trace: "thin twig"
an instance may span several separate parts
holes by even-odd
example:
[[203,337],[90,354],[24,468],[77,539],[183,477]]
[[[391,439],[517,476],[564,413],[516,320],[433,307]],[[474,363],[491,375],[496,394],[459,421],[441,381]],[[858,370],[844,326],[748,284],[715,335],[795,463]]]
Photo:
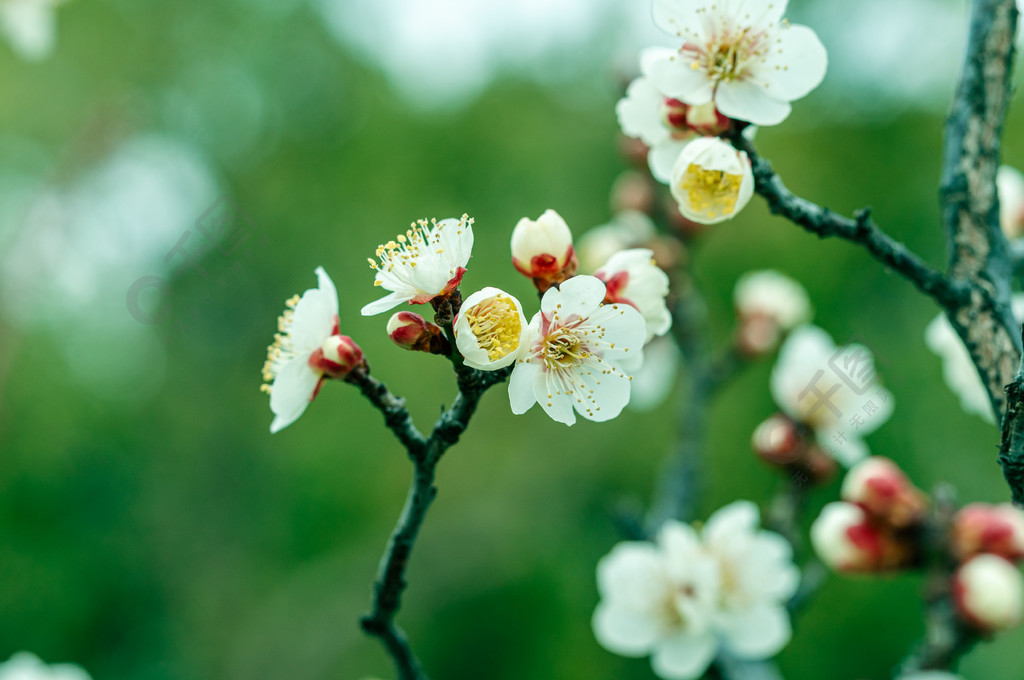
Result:
[[466,429],[483,393],[490,387],[507,379],[511,369],[488,372],[477,371],[455,362],[459,391],[451,407],[445,410],[435,424],[427,440],[416,429],[402,399],[394,396],[383,384],[370,376],[367,369],[349,378],[385,417],[385,422],[406,449],[414,465],[414,471],[405,505],[386,547],[373,588],[371,610],[360,622],[364,632],[380,639],[395,665],[400,680],[428,680],[427,676],[412,650],[405,633],[393,622],[401,605],[401,597],[406,585],[405,572],[420,529],[438,490],[434,483],[436,466],[445,452],[456,443]]
[[785,186],[768,161],[759,155],[753,143],[737,132],[729,139],[737,149],[745,152],[751,162],[756,192],[765,198],[771,212],[782,216],[820,237],[836,236],[863,246],[874,258],[912,282],[917,288],[934,299],[945,308],[957,307],[966,300],[967,288],[954,283],[945,275],[928,264],[905,246],[881,230],[872,219],[868,209],[858,211],[854,218],[845,217],[794,194]]

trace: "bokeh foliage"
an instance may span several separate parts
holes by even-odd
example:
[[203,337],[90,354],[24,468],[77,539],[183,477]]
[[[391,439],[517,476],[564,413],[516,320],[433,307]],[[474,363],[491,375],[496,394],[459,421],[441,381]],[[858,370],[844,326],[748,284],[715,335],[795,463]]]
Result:
[[[379,555],[405,495],[410,466],[371,408],[348,386],[329,384],[301,421],[272,438],[258,371],[284,299],[314,284],[313,268],[325,265],[341,291],[342,328],[363,346],[376,375],[405,397],[423,428],[454,395],[447,362],[394,349],[382,332],[387,317],[361,318],[357,309],[377,295],[365,257],[416,217],[474,215],[477,247],[463,287],[500,286],[528,301],[531,286],[510,267],[507,240],[517,218],[555,207],[578,233],[609,218],[608,188],[625,166],[616,149],[615,84],[567,83],[565,93],[515,79],[500,80],[467,109],[428,114],[393,94],[384,77],[331,42],[311,11],[254,11],[241,3],[73,2],[64,9],[58,57],[31,67],[0,55],[0,129],[38,141],[72,171],[130,132],[155,130],[175,134],[206,149],[234,199],[255,219],[263,243],[243,265],[214,251],[201,262],[211,278],[185,267],[175,276],[160,331],[167,350],[165,382],[154,397],[108,404],[68,377],[57,346],[77,342],[74,326],[57,335],[0,326],[0,659],[27,648],[49,661],[74,660],[100,679],[169,680],[355,679],[392,673],[380,647],[357,630]],[[621,498],[649,499],[655,473],[671,442],[675,405],[566,429],[538,411],[513,417],[501,386],[487,395],[471,429],[440,465],[440,492],[409,570],[410,587],[399,618],[433,677],[446,680],[650,678],[648,663],[605,653],[590,634],[595,563],[620,538],[610,514]],[[898,459],[921,487],[952,480],[965,500],[1000,501],[1008,496],[995,463],[996,429],[961,411],[923,342],[923,327],[938,312],[934,305],[849,244],[819,240],[768,214],[756,199],[736,221],[712,228],[690,255],[709,302],[714,335],[725,343],[730,331],[732,285],[749,268],[777,268],[807,285],[820,323],[839,341],[870,345],[897,404],[893,419],[868,439],[873,451]],[[870,204],[880,225],[937,264],[945,255],[936,206],[942,117],[914,111],[837,125],[813,95],[780,128],[761,131],[757,142],[792,189],[840,212]],[[833,579],[797,623],[797,636],[779,659],[789,680],[884,678],[920,632],[919,576]],[[753,367],[723,392],[712,413],[702,514],[739,497],[767,501],[779,480],[752,457],[748,443],[751,430],[772,411],[768,362]],[[1012,664],[1024,636],[1017,632],[976,650],[963,665],[966,678],[1020,679]],[[1024,165],[1024,110],[1016,108],[1007,124],[1006,160]],[[257,86],[264,104],[255,114],[233,73]],[[83,346],[79,361],[109,361],[102,346]],[[814,509],[836,497],[836,485],[814,493]]]

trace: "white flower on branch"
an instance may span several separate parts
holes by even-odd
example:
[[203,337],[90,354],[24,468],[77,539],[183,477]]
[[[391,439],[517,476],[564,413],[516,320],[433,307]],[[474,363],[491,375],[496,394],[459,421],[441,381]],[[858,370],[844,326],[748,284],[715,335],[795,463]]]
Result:
[[450,294],[460,283],[471,255],[474,239],[471,218],[464,214],[461,219],[450,218],[441,221],[421,219],[394,240],[378,246],[376,253],[377,260],[369,259],[370,267],[377,271],[374,284],[392,292],[388,295],[364,306],[361,311],[362,315],[367,316],[387,311],[403,303],[424,304],[438,297]]
[[46,58],[52,54],[56,41],[56,7],[65,0],[0,0],[0,31],[6,38],[17,56],[27,61],[38,61]]
[[0,664],[0,680],[90,680],[90,675],[79,666],[71,664],[61,664],[47,665],[31,652],[17,652],[7,661]]
[[958,569],[954,578],[953,598],[957,611],[965,621],[982,631],[991,632],[1011,629],[1020,624],[1024,613],[1024,582],[1017,567],[1002,557],[990,554],[981,554],[969,560]]
[[669,277],[654,262],[654,252],[648,249],[638,248],[621,251],[615,254],[595,273],[595,277],[605,283],[606,289],[605,303],[626,303],[641,313],[645,321],[647,333],[646,342],[657,336],[664,335],[672,326],[672,317],[666,305],[666,298],[669,292]]
[[593,276],[576,276],[566,281],[558,288],[549,288],[541,300],[541,311],[534,316],[530,324],[530,334],[510,376],[509,393],[512,413],[523,414],[536,403],[554,420],[571,426],[576,421],[574,410],[588,420],[604,421],[617,417],[629,400],[631,373],[642,361],[642,351],[646,335],[645,322],[638,311],[626,304],[604,304],[605,285]]
[[363,362],[362,350],[349,337],[339,335],[338,299],[335,285],[321,266],[316,269],[319,286],[287,300],[287,308],[278,321],[279,333],[275,334],[274,341],[268,348],[268,356],[264,366],[262,391],[270,393],[270,407],[275,416],[270,428],[271,432],[275,433],[297,420],[317,394],[325,378],[343,378],[355,367]]
[[624,134],[640,139],[649,147],[648,160],[652,175],[659,181],[667,184],[670,180],[674,163],[685,146],[695,137],[701,135],[717,135],[729,128],[730,120],[718,113],[711,101],[698,106],[691,106],[661,93],[650,78],[652,65],[658,61],[670,58],[674,51],[666,48],[648,48],[641,53],[640,61],[641,75],[630,84],[624,97],[616,105],[617,118]]
[[1001,166],[997,172],[996,181],[999,204],[1000,222],[1003,233],[1009,239],[1016,239],[1024,236],[1024,174],[1015,168],[1008,166]]
[[691,526],[670,520],[660,530],[656,543],[630,542],[620,544],[598,564],[598,585],[602,600],[595,611],[593,625],[596,638],[607,650],[627,656],[650,655],[654,673],[669,680],[688,680],[702,676],[721,647],[743,659],[762,659],[775,655],[790,639],[791,629],[784,603],[796,590],[799,578],[788,543],[779,535],[759,529],[759,513],[753,504],[742,500],[720,509],[710,518],[699,536]]
[[467,365],[480,370],[495,370],[509,365],[518,358],[526,347],[529,336],[529,329],[519,300],[500,289],[488,287],[472,294],[463,302],[453,328],[457,346]]
[[552,285],[560,283],[575,274],[578,268],[578,262],[573,246],[572,233],[565,221],[556,211],[548,209],[535,220],[523,217],[516,225],[511,236],[510,246],[513,264],[520,273],[533,279],[539,291],[543,293]]
[[776,271],[766,270],[745,273],[737,282],[734,292],[734,303],[738,319],[737,343],[742,350],[755,356],[771,351],[777,346],[782,335],[802,323],[809,321],[812,315],[812,309],[805,289],[796,281]]
[[789,416],[813,431],[819,444],[843,465],[849,466],[866,457],[868,450],[861,437],[872,432],[889,418],[893,409],[893,395],[875,382],[873,357],[868,349],[857,344],[837,348],[828,333],[818,327],[806,325],[794,330],[784,342],[771,375],[771,392],[778,406]]
[[943,377],[950,390],[959,397],[961,407],[964,411],[978,415],[988,422],[994,423],[995,419],[990,399],[967,350],[944,314],[940,313],[925,329],[925,342],[929,349],[941,358]]
[[678,205],[680,213],[689,220],[702,224],[714,224],[733,218],[750,200],[754,192],[754,180],[749,160],[744,152],[738,151],[728,143],[716,137],[702,137],[691,142],[683,149],[674,166],[670,183],[670,190]]
[[690,0],[654,0],[654,20],[661,29],[683,41],[681,48],[653,61],[648,66],[650,77],[660,92],[691,105],[702,105],[711,102],[726,116],[760,125],[774,125],[783,121],[791,111],[790,102],[806,95],[823,81],[827,66],[826,50],[811,28],[791,24],[782,18],[787,0],[760,0],[701,2]]

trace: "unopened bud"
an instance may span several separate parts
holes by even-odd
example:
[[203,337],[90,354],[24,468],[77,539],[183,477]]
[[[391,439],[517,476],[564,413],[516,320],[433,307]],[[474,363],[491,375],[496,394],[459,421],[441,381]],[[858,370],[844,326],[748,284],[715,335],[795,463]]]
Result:
[[798,282],[776,271],[765,270],[746,273],[737,283],[734,293],[734,303],[738,320],[737,345],[740,351],[751,356],[759,356],[775,350],[783,333],[810,319],[812,311],[806,292]]
[[1020,624],[1024,611],[1024,586],[1019,570],[1013,564],[1001,557],[989,554],[983,554],[974,557],[959,568],[954,577],[953,598],[957,611],[964,620],[981,631],[992,632],[1010,629]]
[[991,553],[1012,561],[1018,561],[1024,558],[1024,513],[1010,504],[991,505],[982,503],[975,503],[966,506],[959,511],[954,519],[951,537],[951,546],[955,556],[959,559],[964,560],[979,553]]
[[413,351],[419,351],[436,354],[448,354],[450,346],[441,327],[435,324],[428,322],[418,314],[406,311],[402,311],[392,315],[387,324],[387,331],[391,340],[401,348]]
[[796,424],[789,418],[781,414],[777,414],[770,417],[759,425],[753,433],[751,442],[754,452],[761,458],[771,464],[779,466],[787,466],[802,459],[806,451],[806,444]]
[[325,340],[321,347],[313,352],[309,360],[310,366],[323,373],[326,377],[338,379],[346,377],[355,367],[365,364],[362,350],[349,336],[333,335]]
[[712,101],[701,105],[689,105],[672,98],[665,98],[662,109],[662,119],[665,125],[679,135],[697,134],[704,136],[718,136],[729,130],[732,120],[718,112]]
[[539,292],[543,293],[553,285],[558,284],[575,275],[578,268],[578,262],[574,251],[571,231],[561,216],[557,212],[548,209],[536,221],[524,217],[517,223],[511,238],[512,261],[517,270],[526,276],[531,277]]
[[811,527],[811,541],[820,559],[833,570],[847,572],[866,572],[890,570],[911,565],[916,557],[915,544],[910,538],[889,532],[874,523],[861,506],[845,502],[834,502],[826,505]]
[[851,468],[844,479],[840,495],[843,500],[861,505],[871,516],[889,526],[896,528],[904,528],[917,525],[923,520],[926,507],[926,498],[908,479],[901,469],[892,461],[883,457],[869,457]]

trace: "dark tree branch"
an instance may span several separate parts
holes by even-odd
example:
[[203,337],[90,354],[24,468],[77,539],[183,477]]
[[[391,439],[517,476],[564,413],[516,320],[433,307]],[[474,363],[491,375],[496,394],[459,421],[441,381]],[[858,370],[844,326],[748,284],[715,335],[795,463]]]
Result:
[[730,139],[735,148],[746,153],[751,162],[756,192],[765,198],[771,212],[782,216],[822,238],[835,236],[861,245],[878,261],[897,272],[945,308],[956,308],[965,301],[968,293],[967,287],[953,283],[944,274],[930,266],[905,246],[882,231],[872,220],[868,209],[858,211],[854,219],[839,215],[806,199],[797,196],[787,189],[768,161],[761,157],[751,141],[736,132]]
[[989,394],[995,413],[1001,416],[1005,410],[1005,387],[1013,379],[1021,353],[1020,339],[1010,307],[1010,285],[1012,270],[1007,244],[999,226],[997,194],[995,180],[1000,160],[1002,132],[1010,95],[1014,42],[1018,14],[1014,0],[972,0],[971,21],[962,73],[945,131],[945,144],[940,193],[943,220],[950,244],[949,273],[953,280],[970,284],[971,295],[968,302],[946,311],[951,323],[968,348]]
[[1002,440],[998,459],[1011,490],[1013,502],[1019,506],[1024,505],[1024,359],[1015,378],[1006,388],[1007,400],[1006,412],[1002,425]]
[[361,619],[361,626],[366,633],[380,639],[394,662],[400,680],[427,680],[427,676],[413,652],[403,631],[393,621],[401,605],[401,597],[406,585],[405,572],[420,529],[438,490],[434,483],[436,466],[447,449],[456,443],[466,429],[483,393],[490,387],[507,379],[511,369],[488,372],[478,371],[467,367],[458,362],[456,368],[459,391],[451,407],[445,410],[435,424],[429,438],[425,439],[415,428],[402,400],[391,394],[383,384],[372,378],[365,369],[350,379],[385,417],[385,422],[406,449],[414,465],[414,473],[404,507],[385,549],[374,585],[371,612]]

